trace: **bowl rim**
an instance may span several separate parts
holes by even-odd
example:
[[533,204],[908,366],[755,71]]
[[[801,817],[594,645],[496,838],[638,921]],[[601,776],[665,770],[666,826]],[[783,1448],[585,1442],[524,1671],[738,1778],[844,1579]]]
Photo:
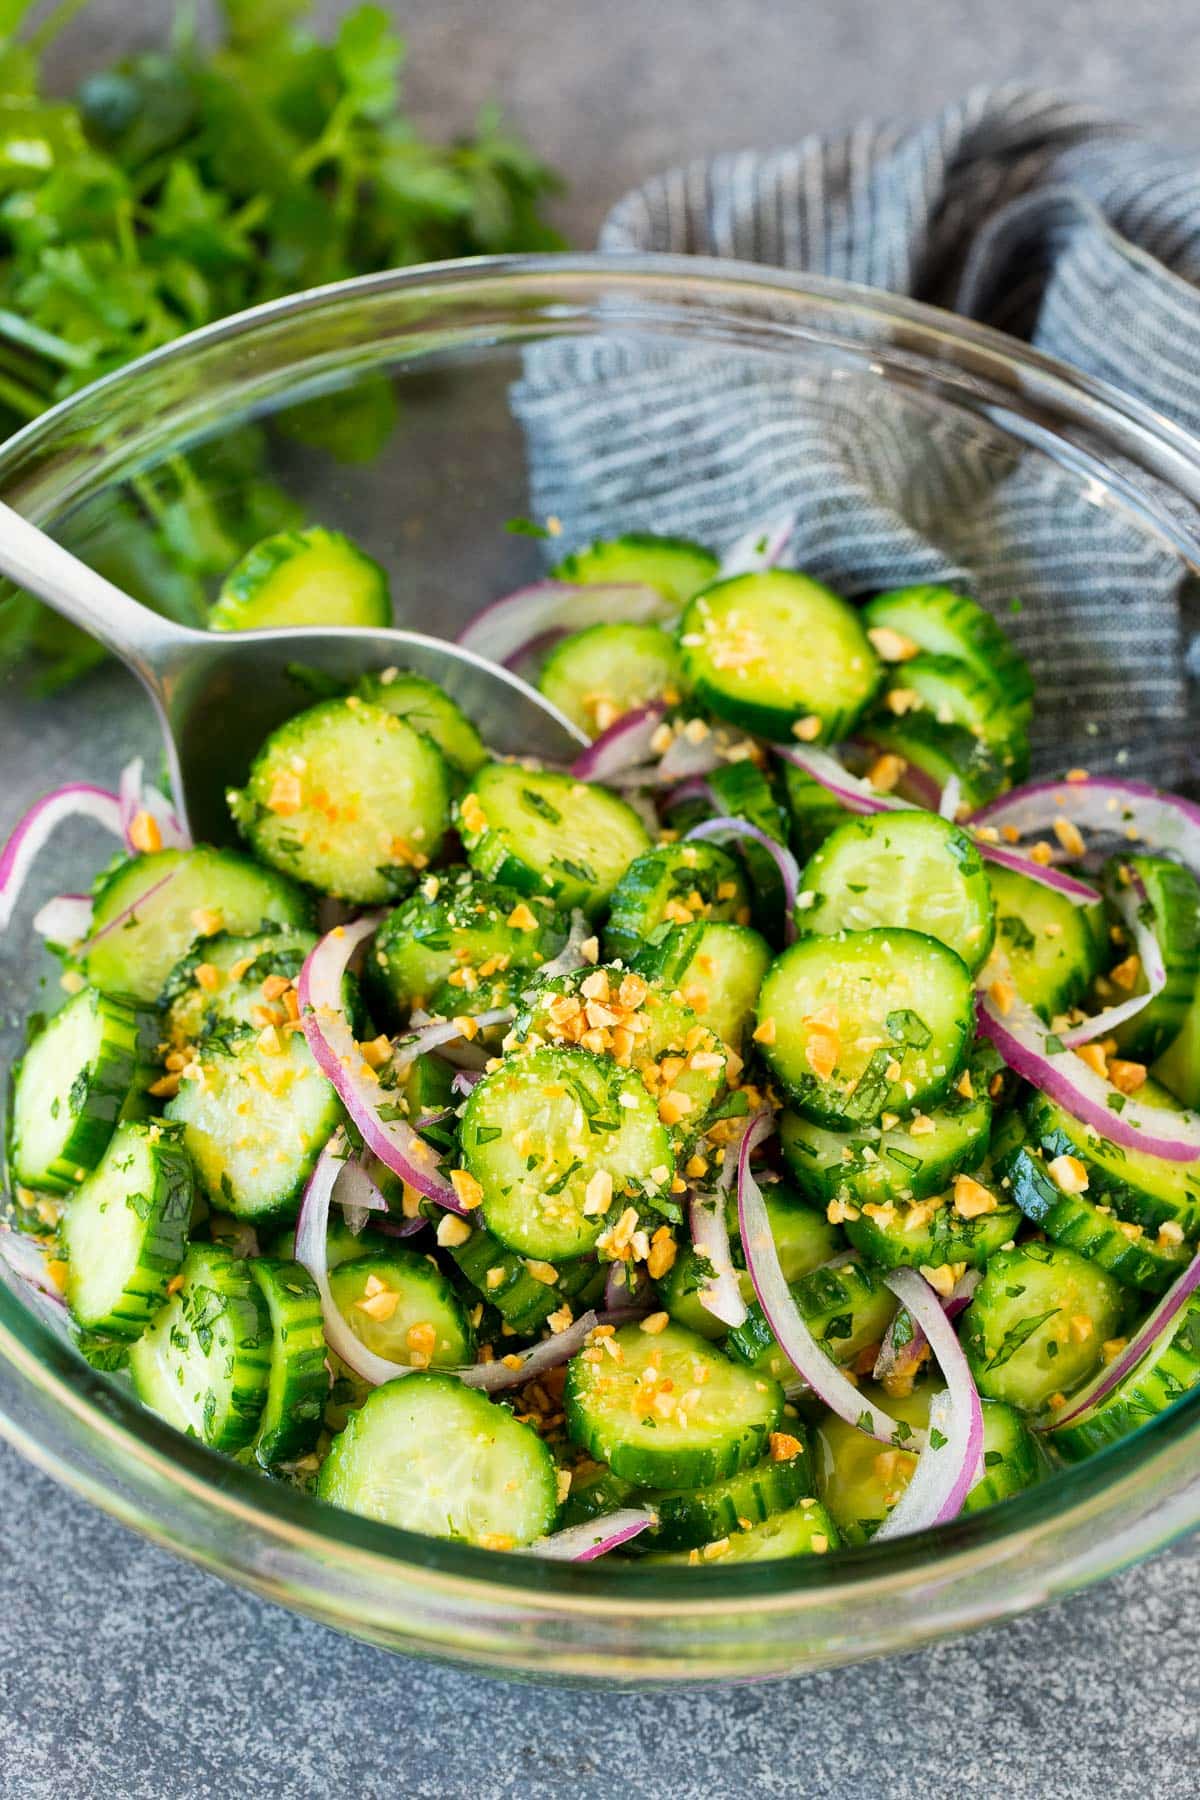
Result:
[[[575,1565],[429,1538],[337,1510],[178,1434],[123,1390],[85,1367],[57,1333],[0,1281],[0,1356],[44,1405],[62,1410],[161,1487],[178,1487],[296,1551],[342,1562],[364,1576],[398,1576],[441,1593],[519,1598],[523,1608],[597,1617],[626,1615],[634,1601],[645,1618],[704,1617],[733,1602],[754,1615],[795,1612],[808,1600],[854,1602],[866,1589],[880,1599],[935,1569],[941,1585],[1002,1559],[1018,1536],[1027,1542],[1129,1498],[1200,1428],[1200,1391],[1132,1436],[998,1507],[877,1547],[845,1548],[830,1558],[796,1558],[774,1563],[709,1566],[701,1592],[690,1569],[607,1564]],[[461,259],[387,271],[310,289],[224,318],[135,360],[52,407],[0,445],[0,486],[19,460],[53,439],[87,407],[205,349],[326,308],[340,309],[379,294],[498,290],[510,296],[565,280],[656,295],[685,292],[737,307],[755,298],[781,304],[806,302],[836,307],[912,333],[911,348],[926,354],[966,350],[1024,400],[1047,400],[1084,425],[1132,428],[1150,466],[1200,508],[1200,440],[1144,402],[989,327],[926,304],[862,285],[719,258],[567,253]],[[152,1529],[112,1487],[54,1461],[0,1394],[0,1431],[29,1457],[103,1508],[144,1531]],[[1124,1536],[1117,1559],[1127,1562],[1163,1539],[1162,1519],[1151,1512]],[[1199,1483],[1175,1509],[1170,1532],[1200,1520]],[[749,316],[748,328],[790,329],[786,319]],[[1111,1556],[1085,1568],[1084,1581],[1118,1566]],[[253,1567],[235,1565],[221,1571],[254,1584]],[[956,1618],[934,1624],[927,1636],[971,1622]],[[1183,538],[1200,561],[1200,534]],[[1007,1610],[1022,1610],[1032,1602],[1022,1595]],[[175,1549],[198,1556],[184,1541]]]

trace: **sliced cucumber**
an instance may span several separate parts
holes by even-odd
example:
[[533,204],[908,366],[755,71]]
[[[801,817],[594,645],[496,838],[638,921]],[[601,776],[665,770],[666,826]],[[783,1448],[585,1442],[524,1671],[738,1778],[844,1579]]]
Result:
[[994,1253],[964,1319],[963,1343],[980,1392],[988,1398],[1003,1400],[1025,1412],[1038,1412],[1056,1393],[1069,1394],[1100,1365],[1104,1342],[1116,1335],[1126,1315],[1126,1300],[1120,1284],[1095,1263],[1055,1243],[1031,1242]]
[[879,928],[832,937],[807,937],[776,958],[763,983],[758,1002],[758,1037],[766,1060],[796,1106],[811,1119],[840,1129],[874,1123],[884,1111],[900,1113],[934,1104],[948,1092],[963,1066],[974,1019],[974,994],[969,971],[958,955],[934,938],[906,929]]
[[[847,1237],[864,1256],[879,1267],[936,1267],[963,1263],[974,1268],[983,1266],[997,1249],[1011,1241],[1023,1218],[1017,1205],[1000,1203],[994,1211],[964,1217],[956,1204],[956,1195],[952,1192],[920,1202],[869,1205],[856,1217],[847,1217],[843,1223]],[[981,1184],[998,1199],[998,1184],[989,1184],[986,1170]]]
[[952,656],[924,652],[902,665],[889,687],[910,696],[940,724],[961,726],[989,747],[1012,781],[1023,781],[1028,773],[1029,749],[1027,726],[1028,710],[1024,705],[1015,708],[1001,695],[993,680],[979,675],[965,663]]
[[837,1200],[856,1205],[919,1201],[946,1190],[956,1174],[978,1168],[987,1154],[991,1131],[992,1105],[986,1094],[973,1091],[969,1099],[954,1093],[924,1116],[930,1123],[914,1137],[910,1121],[900,1120],[884,1131],[877,1124],[850,1132],[831,1130],[786,1110],[779,1121],[782,1151],[801,1189],[814,1202],[823,1206]]
[[143,1004],[157,1002],[168,977],[196,940],[222,933],[251,934],[270,924],[306,929],[313,923],[311,900],[289,880],[237,853],[202,846],[191,850],[163,850],[125,861],[106,879],[95,901],[92,930],[83,952],[88,980],[103,992]]
[[630,961],[644,949],[654,933],[667,924],[682,928],[704,921],[748,921],[750,896],[738,862],[720,847],[704,841],[663,845],[642,853],[631,862],[613,889],[603,938],[607,958]]
[[269,736],[255,759],[245,789],[229,791],[229,805],[238,828],[262,861],[332,896],[363,904],[375,904],[408,891],[422,868],[438,855],[449,822],[450,784],[446,762],[432,740],[398,717],[353,695],[324,701],[289,720]]
[[[813,1433],[818,1492],[846,1542],[857,1545],[869,1541],[905,1492],[918,1464],[915,1452],[884,1446],[832,1414],[825,1414]],[[995,1400],[983,1400],[984,1437],[983,1470],[964,1501],[964,1512],[975,1512],[1036,1484],[1049,1473],[1049,1463],[1033,1432],[1012,1408]],[[923,1384],[910,1396],[900,1398],[865,1388],[878,1404],[914,1429],[926,1429],[935,1387]]]
[[1051,1177],[1039,1153],[1023,1146],[1004,1165],[1012,1197],[1026,1217],[1054,1240],[1096,1263],[1124,1285],[1159,1294],[1175,1281],[1191,1259],[1192,1249],[1186,1242],[1173,1243],[1147,1235],[1142,1226],[1119,1220],[1110,1209],[1096,1204],[1086,1193],[1065,1193]]
[[[1181,1031],[1200,978],[1200,884],[1189,870],[1165,858],[1139,855],[1119,858],[1117,863],[1144,887],[1146,898],[1140,912],[1159,945],[1166,974],[1166,984],[1137,1015],[1121,1024],[1114,1033],[1124,1056],[1148,1062],[1161,1055]],[[1146,993],[1148,983],[1141,968],[1131,993]],[[1125,996],[1109,983],[1107,1001]]]
[[[1125,1148],[1099,1136],[1045,1096],[1033,1092],[1026,1101],[1025,1114],[1030,1139],[1050,1161],[1066,1153],[1082,1161],[1088,1176],[1088,1198],[1111,1207],[1118,1216],[1157,1234],[1164,1222],[1178,1223],[1186,1239],[1200,1238],[1200,1164],[1169,1161],[1139,1150]],[[1174,1105],[1171,1095],[1150,1080],[1137,1091],[1139,1103],[1170,1111]]]
[[1052,1445],[1068,1462],[1078,1462],[1125,1437],[1165,1411],[1200,1382],[1200,1301],[1194,1295],[1144,1356],[1104,1399],[1074,1420],[1049,1434]]
[[918,711],[897,718],[889,711],[879,708],[866,721],[860,734],[877,751],[887,752],[900,759],[901,769],[895,792],[922,805],[928,804],[930,787],[941,793],[953,779],[959,783],[959,808],[970,814],[1012,785],[1009,770],[993,748],[961,725],[942,723],[931,714]]
[[552,1283],[541,1278],[547,1271],[531,1272],[525,1260],[506,1248],[487,1230],[478,1225],[462,1244],[449,1247],[449,1256],[469,1283],[500,1315],[516,1336],[531,1336],[566,1302],[576,1316],[601,1300],[606,1282],[605,1272],[593,1258],[580,1258],[564,1263]]
[[340,1120],[340,1106],[334,1090],[317,1068],[301,1031],[281,1034],[272,1026],[259,1038],[240,1039],[230,1046],[215,1037],[204,1045],[166,1108],[167,1117],[183,1126],[184,1141],[211,1203],[241,1219],[258,1221],[293,1214],[318,1155]]
[[15,1071],[10,1122],[9,1161],[14,1180],[35,1189],[65,1192],[74,1189],[100,1162],[125,1107],[147,1079],[144,1063],[152,1044],[147,1018],[130,1006],[86,988],[67,1002],[34,1039]]
[[996,914],[996,949],[1004,958],[1007,975],[1019,995],[1048,1023],[1081,1000],[1099,968],[1106,934],[1103,903],[1098,894],[1095,907],[1075,905],[1069,898],[1023,875],[989,863],[987,872]]
[[484,1217],[489,1230],[507,1247],[537,1260],[578,1257],[593,1249],[606,1228],[605,1210],[589,1211],[588,1191],[597,1176],[605,1178],[605,1191],[618,1211],[644,1197],[652,1204],[669,1191],[675,1168],[670,1136],[639,1076],[585,1050],[546,1048],[520,1058],[509,1058],[474,1086],[461,1123],[463,1161],[482,1189]]
[[671,1323],[654,1335],[635,1325],[621,1326],[611,1339],[615,1354],[596,1344],[578,1353],[569,1365],[565,1395],[568,1430],[573,1440],[620,1475],[640,1485],[667,1488],[702,1487],[727,1478],[760,1459],[783,1411],[783,1392],[774,1380],[730,1361],[702,1338]]
[[700,589],[716,579],[720,563],[712,552],[691,540],[635,532],[616,539],[596,542],[563,558],[551,572],[553,578],[569,583],[596,584],[635,584],[653,587],[667,599],[680,607]]
[[790,1457],[764,1460],[712,1486],[679,1488],[674,1490],[652,1489],[639,1495],[637,1503],[650,1507],[657,1514],[657,1524],[641,1534],[636,1543],[636,1553],[688,1550],[752,1528],[777,1514],[788,1510],[813,1490],[813,1468],[803,1428],[797,1423],[793,1432],[787,1433],[796,1449]]
[[178,1131],[157,1122],[128,1122],[118,1126],[99,1165],[78,1190],[68,1208],[62,1229],[68,1268],[66,1297],[73,1316],[82,1327],[120,1338],[137,1338],[151,1321],[184,1257],[194,1198],[192,1169]]
[[684,690],[679,652],[672,636],[659,626],[627,623],[597,624],[567,637],[550,651],[537,681],[544,696],[585,733],[595,738],[626,713],[659,698],[676,705]]
[[566,941],[567,925],[561,913],[542,897],[531,902],[511,887],[497,886],[461,866],[439,872],[433,892],[429,883],[388,915],[374,941],[372,976],[398,1014],[405,1017],[418,1004],[427,1005],[433,993],[451,977],[461,1003],[454,1012],[466,1011],[466,1001],[477,984],[500,971],[533,971],[559,953]]
[[739,1051],[753,1025],[760,987],[771,962],[771,950],[758,932],[746,926],[722,922],[707,922],[691,926],[672,926],[645,947],[634,961],[637,970],[688,1005],[726,1043]]
[[[763,1195],[778,1257],[786,1280],[791,1283],[833,1258],[843,1247],[842,1233],[828,1222],[824,1214],[801,1199],[783,1182],[763,1186]],[[698,1297],[711,1281],[711,1270],[705,1258],[692,1251],[679,1255],[669,1271],[656,1284],[663,1305],[677,1323],[708,1338],[721,1338],[727,1329]],[[736,1265],[745,1261],[737,1233],[737,1201],[731,1196],[727,1206],[729,1231]],[[748,1305],[755,1297],[750,1273],[741,1267],[738,1277],[740,1292]]]
[[1193,1110],[1200,1107],[1200,992],[1190,1002],[1179,1032],[1153,1064],[1151,1072],[1155,1080],[1185,1107]]
[[553,772],[527,770],[517,765],[490,763],[479,771],[458,807],[458,825],[472,866],[483,878],[512,886],[525,895],[546,895],[565,909],[580,907],[593,918],[600,913],[628,864],[651,846],[644,825],[631,807],[604,788]]
[[805,1497],[799,1504],[745,1530],[740,1530],[699,1549],[654,1555],[646,1558],[647,1565],[703,1565],[779,1560],[801,1555],[822,1554],[840,1547],[841,1541],[836,1526],[826,1510],[815,1498]]
[[793,728],[800,720],[817,720],[812,737],[828,743],[846,736],[875,693],[882,672],[856,611],[832,591],[802,574],[775,570],[721,580],[692,598],[678,628],[685,673],[696,694],[715,714],[744,729],[779,742],[793,742]]
[[291,626],[386,626],[392,624],[392,608],[386,572],[343,534],[316,526],[274,534],[249,549],[225,580],[207,621],[209,629],[226,631]]
[[231,1452],[250,1444],[256,1434],[270,1385],[272,1333],[267,1306],[247,1264],[216,1245],[196,1244],[189,1250],[181,1270],[182,1282],[129,1353],[128,1368],[139,1400],[171,1425],[219,1450]]
[[330,1382],[319,1292],[305,1268],[293,1261],[259,1256],[250,1259],[247,1266],[265,1302],[271,1329],[270,1371],[267,1394],[253,1446],[258,1461],[269,1469],[311,1453],[319,1436]]
[[990,684],[1011,708],[1026,708],[1034,695],[1030,669],[995,619],[974,600],[943,586],[919,585],[889,591],[874,598],[863,611],[864,622],[872,632],[884,627],[927,653],[951,657],[967,665],[980,680]]
[[797,918],[801,931],[823,935],[885,927],[901,927],[923,931],[956,951],[970,970],[978,970],[991,949],[994,929],[992,897],[983,860],[971,839],[959,827],[930,812],[914,809],[846,820],[825,841],[804,869]]
[[825,787],[806,771],[784,761],[780,766],[788,816],[788,842],[802,866],[809,859],[831,833],[849,817],[843,805]]
[[[770,780],[752,760],[721,764],[706,777],[706,785],[716,814],[743,819],[780,845],[788,844],[788,817]],[[736,854],[745,869],[751,893],[751,922],[773,942],[781,941],[786,905],[786,893],[778,864],[766,846],[748,837],[736,841]]]
[[475,1335],[466,1310],[453,1285],[427,1256],[398,1247],[386,1252],[376,1252],[343,1261],[331,1273],[330,1284],[337,1306],[356,1337],[373,1353],[394,1362],[420,1368],[462,1368],[475,1358]]
[[528,1545],[553,1530],[557,1512],[557,1477],[551,1453],[532,1428],[451,1375],[422,1371],[375,1388],[335,1440],[319,1475],[318,1495],[328,1503],[382,1522],[434,1537],[461,1539],[487,1548],[508,1549]]
[[174,968],[164,987],[160,1002],[166,1007],[165,1039],[176,1048],[240,1027],[257,1032],[274,1020],[282,1025],[290,1016],[280,994],[268,1000],[263,983],[273,992],[279,978],[293,985],[317,939],[311,932],[282,928],[245,937],[226,933],[204,940]]
[[489,754],[477,729],[455,701],[433,682],[411,672],[389,667],[377,675],[363,676],[356,691],[361,698],[404,720],[416,730],[432,740],[452,769],[469,779],[488,759]]
[[[857,1254],[834,1266],[820,1267],[791,1284],[792,1297],[809,1329],[833,1362],[845,1366],[855,1361],[867,1349],[880,1344],[897,1309],[896,1299],[877,1272],[865,1264]],[[730,1333],[726,1347],[731,1356],[793,1387],[799,1380],[795,1370],[778,1345],[756,1301],[744,1323]]]
[[572,1470],[571,1485],[562,1509],[561,1524],[564,1529],[575,1524],[582,1524],[630,1504],[636,1504],[634,1484],[616,1475],[606,1465],[593,1463],[586,1458]]

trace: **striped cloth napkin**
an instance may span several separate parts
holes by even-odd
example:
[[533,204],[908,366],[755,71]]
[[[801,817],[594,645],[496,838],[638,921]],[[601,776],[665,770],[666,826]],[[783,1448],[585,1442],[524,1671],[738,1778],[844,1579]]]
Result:
[[[1179,557],[1040,459],[998,456],[995,444],[900,391],[803,369],[766,368],[738,353],[657,348],[615,333],[598,342],[562,340],[531,351],[513,403],[527,436],[535,512],[561,518],[567,546],[623,530],[675,532],[719,544],[793,509],[798,517],[783,559],[852,596],[907,582],[939,580],[965,587],[994,609],[1031,660],[1038,685],[1034,766],[1057,773],[1069,759],[1177,784],[1193,771],[1186,652],[1194,627]],[[600,249],[726,256],[863,282],[967,313],[1131,392],[1200,433],[1200,157],[1166,150],[1087,106],[1016,87],[977,90],[923,126],[866,123],[837,138],[812,137],[790,149],[721,156],[655,176],[616,205],[601,234]]]

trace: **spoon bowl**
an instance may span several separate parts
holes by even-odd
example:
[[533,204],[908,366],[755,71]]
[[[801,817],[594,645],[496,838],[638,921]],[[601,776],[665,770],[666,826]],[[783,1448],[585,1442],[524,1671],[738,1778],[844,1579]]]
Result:
[[325,684],[349,687],[363,674],[396,667],[434,681],[461,707],[496,754],[535,757],[548,763],[571,762],[588,740],[534,689],[505,669],[444,640],[401,629],[307,627],[220,633],[185,628],[152,612],[89,567],[8,506],[0,502],[0,572],[95,637],[127,665],[147,689],[159,718],[177,809],[194,838],[219,845],[235,836],[225,796],[229,787],[243,784],[255,753],[272,729],[310,704]]

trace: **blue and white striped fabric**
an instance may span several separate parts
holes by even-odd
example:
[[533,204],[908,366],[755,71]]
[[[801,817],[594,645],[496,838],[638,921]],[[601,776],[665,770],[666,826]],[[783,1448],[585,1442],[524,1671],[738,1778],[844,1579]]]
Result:
[[[902,582],[937,579],[964,585],[1000,613],[1034,665],[1040,691],[1034,755],[1041,769],[1060,769],[1067,746],[1095,769],[1119,767],[1170,783],[1193,771],[1178,557],[1039,459],[997,458],[995,437],[973,440],[969,425],[924,410],[919,398],[810,372],[784,374],[736,353],[681,353],[614,336],[599,344],[564,340],[532,351],[513,403],[528,437],[534,509],[561,518],[568,546],[617,530],[675,531],[719,543],[794,507],[799,517],[784,559],[851,595]],[[1088,107],[1024,89],[978,89],[923,127],[865,124],[838,138],[811,138],[788,150],[723,156],[656,176],[616,205],[601,235],[600,249],[724,256],[851,279],[966,312],[1130,391],[1200,433],[1200,261],[1200,160],[1158,148]]]

